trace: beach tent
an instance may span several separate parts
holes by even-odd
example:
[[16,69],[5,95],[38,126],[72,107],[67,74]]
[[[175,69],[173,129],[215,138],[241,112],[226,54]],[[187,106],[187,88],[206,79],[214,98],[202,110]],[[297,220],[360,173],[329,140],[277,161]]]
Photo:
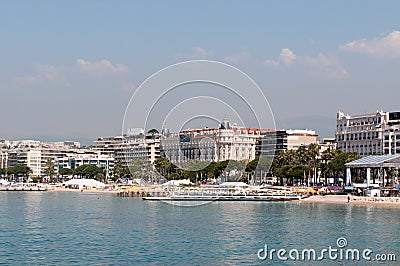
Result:
[[0,185],[2,186],[6,186],[10,184],[7,180],[1,179],[0,180]]
[[71,179],[71,180],[64,182],[63,185],[67,187],[74,188],[82,189],[87,188],[104,188],[105,186],[105,184],[96,180],[92,179]]
[[164,186],[175,186],[190,185],[191,183],[189,179],[185,179],[181,180],[171,180],[161,185]]
[[243,182],[225,182],[221,184],[220,183],[220,187],[231,188],[245,188],[249,187],[249,185]]

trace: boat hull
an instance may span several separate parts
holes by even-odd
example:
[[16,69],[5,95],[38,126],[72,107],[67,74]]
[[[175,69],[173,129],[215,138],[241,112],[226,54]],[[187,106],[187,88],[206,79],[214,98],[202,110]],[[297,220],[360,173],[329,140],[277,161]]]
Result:
[[291,196],[232,196],[202,197],[180,196],[173,196],[169,197],[142,197],[143,200],[156,201],[192,201],[202,201],[206,202],[213,201],[257,201],[255,202],[264,201],[292,201],[299,200],[300,198],[296,196],[297,197]]

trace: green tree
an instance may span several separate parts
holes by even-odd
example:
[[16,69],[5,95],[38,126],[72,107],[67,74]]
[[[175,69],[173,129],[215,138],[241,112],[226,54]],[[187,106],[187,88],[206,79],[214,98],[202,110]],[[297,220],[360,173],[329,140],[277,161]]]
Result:
[[209,177],[213,177],[213,173],[211,172],[215,171],[215,163],[209,161],[191,160],[186,163],[186,169],[195,173],[195,177],[194,181],[198,182],[198,181],[202,182],[206,181]]
[[161,158],[157,158],[153,163],[153,164],[155,168],[160,174],[166,178],[168,178],[169,174],[173,172],[171,171],[174,170],[173,164],[165,157],[159,157]]
[[103,173],[104,173],[104,169],[94,165],[90,165],[86,164],[85,165],[81,165],[74,169],[74,174],[75,174],[81,177],[85,177],[87,178],[94,179],[98,174]]
[[256,179],[259,175],[260,179],[268,174],[271,168],[273,162],[271,158],[265,157],[259,157],[261,158],[257,158],[251,161],[247,164],[245,169],[246,173],[255,175],[254,176],[255,178]]
[[320,148],[319,147],[317,144],[313,143],[309,145],[308,146],[307,151],[309,160],[308,162],[308,166],[312,173],[311,178],[312,176],[312,181],[314,185],[317,183],[317,176],[318,170],[320,163],[320,161],[318,157]]
[[24,181],[26,181],[26,180],[32,172],[32,171],[28,166],[22,165],[16,165],[7,169],[7,172],[12,175],[14,179],[18,179],[16,178],[21,175],[24,177]]
[[287,183],[289,177],[287,174],[286,170],[288,170],[288,166],[292,165],[297,165],[296,158],[296,154],[294,150],[290,150],[286,151],[282,151],[275,157],[273,162],[272,165],[272,170],[274,174],[279,180],[280,185],[284,185],[285,178]]
[[6,173],[6,169],[2,168],[0,168],[0,177],[4,176]]
[[56,173],[55,169],[54,171],[55,164],[53,159],[51,158],[49,158],[46,162],[44,173],[48,176],[51,182],[54,182],[54,178],[53,177]]
[[118,179],[120,179],[130,174],[128,167],[122,165],[121,161],[119,160],[117,160],[114,165],[112,172],[113,180],[116,181]]
[[156,134],[159,134],[159,131],[158,130],[153,128],[154,129],[151,129],[146,133],[154,135]]
[[72,169],[68,168],[63,168],[59,170],[59,174],[64,177],[64,176],[68,176],[73,174],[74,172]]
[[337,154],[341,152],[340,150],[336,149],[332,149],[328,148],[328,149],[322,152],[321,156],[320,165],[321,171],[321,175],[324,180],[325,185],[328,185],[328,178],[333,177],[333,173],[332,166],[330,163],[330,162]]
[[345,173],[346,169],[345,164],[354,160],[356,160],[360,158],[358,154],[356,153],[345,153],[340,150],[336,150],[336,151],[333,158],[332,158],[328,164],[333,174],[334,179],[334,183],[336,184],[340,183],[338,181],[341,177],[344,181],[345,175]]
[[87,165],[87,167],[83,170],[84,176],[93,179],[95,179],[96,178],[94,177],[101,178],[100,174],[104,174],[104,169],[94,165]]
[[85,172],[84,170],[89,166],[85,164],[83,165],[81,165],[77,167],[73,170],[74,174],[75,175],[76,175],[82,178],[83,177],[85,176]]

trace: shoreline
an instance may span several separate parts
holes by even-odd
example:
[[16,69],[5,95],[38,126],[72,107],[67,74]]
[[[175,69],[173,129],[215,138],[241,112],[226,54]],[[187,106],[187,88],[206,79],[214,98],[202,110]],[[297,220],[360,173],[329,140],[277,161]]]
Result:
[[[345,204],[363,206],[371,206],[394,207],[400,207],[400,197],[374,197],[354,196],[350,195],[350,201],[348,202],[347,195],[327,195],[323,196],[319,195],[313,195],[309,197],[298,200],[296,202],[303,203],[318,203],[341,204]],[[82,189],[84,190],[65,188],[58,188],[54,188],[48,189],[42,192],[71,192],[82,193],[105,194],[117,194],[126,190],[121,189],[113,190],[91,189]],[[10,190],[8,191],[23,192],[29,192],[29,190]]]
[[81,190],[77,189],[61,188],[55,188],[53,189],[48,189],[45,191],[50,192],[71,192],[88,193],[100,193],[111,194],[115,194],[121,192],[120,190],[107,190],[89,189],[85,189]]
[[308,198],[302,199],[301,198],[300,202],[309,203],[328,203],[343,204],[356,205],[383,206],[400,207],[400,197],[372,197],[354,196],[350,196],[350,200],[348,203],[347,195],[327,195],[323,196],[317,195],[313,195]]

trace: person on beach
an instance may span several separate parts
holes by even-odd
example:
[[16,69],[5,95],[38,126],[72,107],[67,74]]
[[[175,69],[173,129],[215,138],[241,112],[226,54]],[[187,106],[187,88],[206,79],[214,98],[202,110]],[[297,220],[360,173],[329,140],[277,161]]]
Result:
[[350,196],[347,197],[348,203],[350,202]]

